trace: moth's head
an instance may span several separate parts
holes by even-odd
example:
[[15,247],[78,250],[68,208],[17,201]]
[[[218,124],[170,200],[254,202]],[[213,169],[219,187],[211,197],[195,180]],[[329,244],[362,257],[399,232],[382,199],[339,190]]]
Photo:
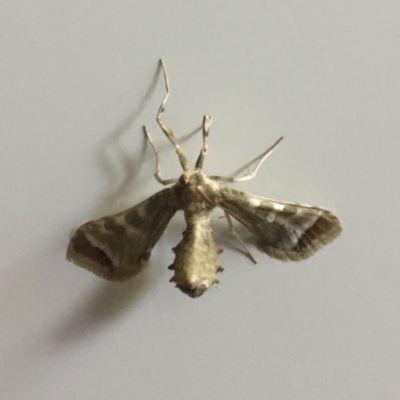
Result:
[[183,173],[180,177],[179,179],[179,183],[185,186],[192,187],[194,188],[198,186],[203,184],[205,180],[205,176],[204,175],[200,169],[196,169],[194,170],[188,170]]

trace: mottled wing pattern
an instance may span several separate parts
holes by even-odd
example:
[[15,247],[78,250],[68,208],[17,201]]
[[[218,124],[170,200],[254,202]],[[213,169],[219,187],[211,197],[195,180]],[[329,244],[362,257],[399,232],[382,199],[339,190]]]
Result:
[[110,280],[123,280],[128,279],[137,274],[148,259],[152,249],[163,233],[172,217],[179,208],[175,187],[170,187],[155,194],[141,203],[127,210],[114,215],[87,222],[77,229],[70,242],[67,252],[67,259],[78,265],[91,271],[102,278]]
[[296,204],[277,201],[248,194],[225,187],[220,189],[217,204],[251,231],[261,249],[274,258],[286,261],[290,260],[297,261],[308,258],[321,248],[335,239],[341,232],[342,228],[339,220],[334,214],[327,210],[319,207]]

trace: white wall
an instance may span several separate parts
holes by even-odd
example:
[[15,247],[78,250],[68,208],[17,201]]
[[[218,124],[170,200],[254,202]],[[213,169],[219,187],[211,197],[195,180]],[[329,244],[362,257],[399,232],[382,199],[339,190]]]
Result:
[[[1,5],[0,120],[1,251],[0,388],[4,399],[106,400],[111,399],[305,399],[399,399],[399,372],[399,196],[400,4],[395,1],[226,1],[200,2],[179,0],[32,2],[13,0]],[[216,237],[223,247],[221,284],[194,301],[169,284],[172,248],[181,237],[182,218],[178,215],[153,252],[149,269],[137,279],[119,284],[109,283],[65,261],[65,248],[74,229],[86,220],[128,208],[161,188],[153,178],[154,159],[140,128],[147,123],[161,152],[163,177],[179,176],[179,165],[173,150],[155,125],[155,115],[165,91],[156,67],[159,57],[165,58],[170,75],[172,91],[165,118],[181,139],[199,127],[203,114],[214,116],[205,171],[226,176],[239,169],[284,134],[285,140],[258,173],[258,179],[236,186],[249,192],[278,199],[322,205],[338,213],[344,225],[342,236],[312,258],[299,264],[278,262],[250,247],[260,262],[255,267],[228,236]],[[192,161],[197,154],[201,141],[199,132],[182,143]],[[215,215],[216,231],[224,232],[226,222]]]

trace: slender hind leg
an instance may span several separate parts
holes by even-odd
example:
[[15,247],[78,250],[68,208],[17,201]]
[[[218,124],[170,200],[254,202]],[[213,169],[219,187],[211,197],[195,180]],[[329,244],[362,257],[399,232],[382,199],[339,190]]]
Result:
[[156,119],[160,127],[164,133],[173,145],[179,158],[180,163],[184,171],[190,169],[187,159],[174,134],[172,130],[162,121],[161,116],[165,109],[165,106],[169,96],[170,92],[169,85],[169,81],[167,73],[164,62],[161,58],[160,60],[160,64],[162,68],[165,82],[166,94],[159,108]]
[[161,178],[161,172],[159,160],[159,156],[158,152],[146,127],[147,126],[143,126],[144,133],[145,133],[151,145],[155,155],[156,161],[156,170],[154,174],[155,179],[160,183],[163,185],[168,185],[174,183],[175,183],[179,180],[177,179],[171,179],[165,180]]
[[234,228],[232,220],[229,214],[224,210],[225,215],[227,219],[229,227],[228,230],[228,232],[232,234],[239,242],[243,248],[245,252],[248,256],[253,262],[253,263],[257,264],[257,261],[251,253],[243,241],[240,236]]
[[205,115],[203,118],[202,130],[203,132],[203,144],[198,158],[195,165],[195,168],[202,169],[203,162],[208,148],[207,140],[208,138],[209,132],[212,122],[212,117],[210,116]]
[[250,180],[256,177],[258,170],[262,164],[266,159],[273,151],[283,139],[283,135],[269,148],[263,153],[258,157],[261,158],[257,164],[253,172],[249,174],[239,178],[230,177],[214,176],[209,176],[210,179],[227,182],[240,182]]

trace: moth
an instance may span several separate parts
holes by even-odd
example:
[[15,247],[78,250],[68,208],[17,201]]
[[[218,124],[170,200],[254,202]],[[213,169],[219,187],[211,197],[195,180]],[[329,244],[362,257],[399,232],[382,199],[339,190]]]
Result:
[[85,223],[77,229],[70,242],[67,252],[67,259],[107,280],[119,281],[128,279],[136,275],[145,266],[153,248],[162,235],[171,219],[177,211],[183,210],[186,224],[182,239],[174,249],[175,257],[173,264],[168,268],[174,272],[171,280],[184,293],[194,298],[200,296],[214,284],[218,282],[217,274],[223,270],[218,261],[218,255],[221,251],[215,242],[210,222],[213,209],[217,206],[224,211],[231,231],[239,240],[249,257],[255,262],[255,260],[233,227],[231,217],[238,221],[250,231],[260,249],[271,257],[284,261],[298,261],[308,258],[325,245],[331,242],[340,234],[342,229],[339,219],[331,212],[321,207],[278,201],[249,194],[227,187],[226,183],[249,180],[255,177],[260,166],[276,147],[283,137],[261,155],[253,172],[240,178],[217,176],[206,176],[202,170],[203,163],[208,147],[208,138],[212,121],[210,116],[204,116],[202,124],[202,146],[194,168],[191,167],[171,128],[164,123],[162,117],[170,91],[169,79],[163,60],[159,60],[164,78],[166,93],[157,113],[156,122],[174,147],[183,170],[182,176],[175,179],[162,179],[158,152],[147,129],[142,127],[155,154],[155,179],[163,185],[170,186],[153,195],[139,204],[122,212]]

